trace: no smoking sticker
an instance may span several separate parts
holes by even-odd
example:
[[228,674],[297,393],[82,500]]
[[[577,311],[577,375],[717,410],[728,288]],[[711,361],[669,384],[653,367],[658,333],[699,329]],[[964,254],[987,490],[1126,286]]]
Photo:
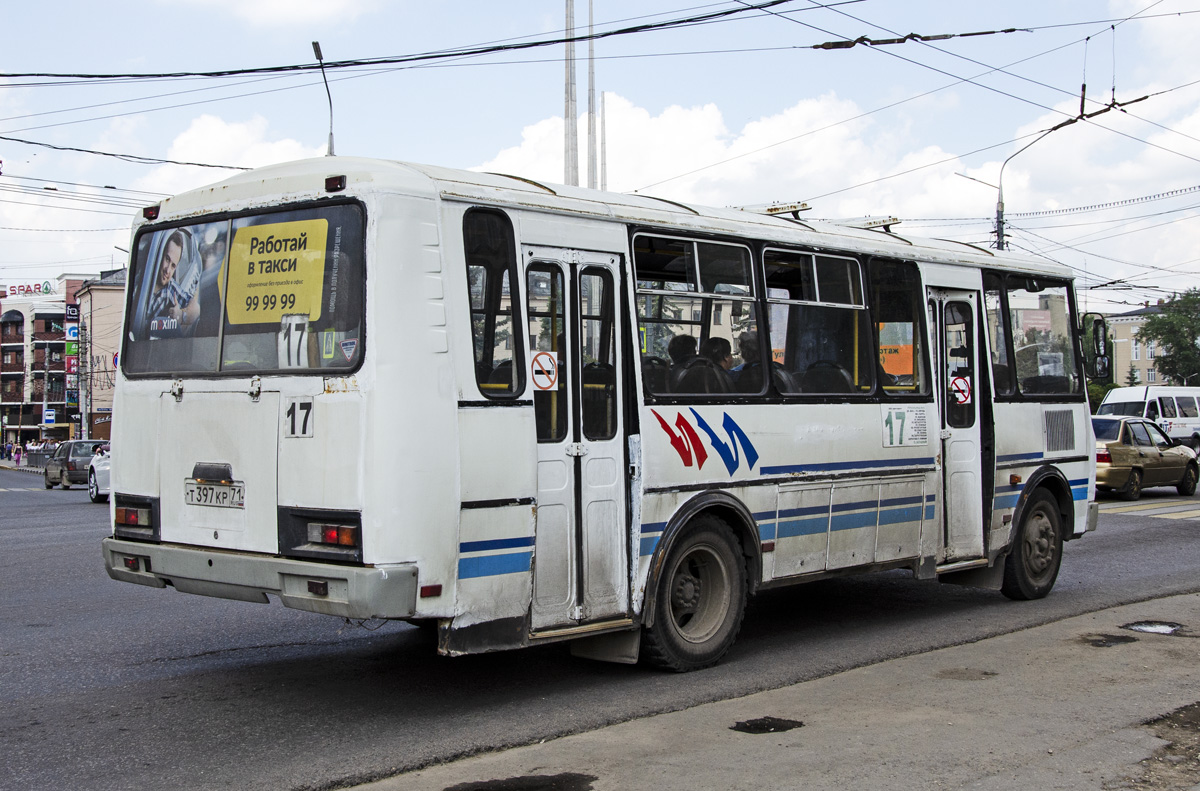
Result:
[[950,383],[950,391],[956,405],[969,405],[972,401],[972,393],[970,380],[965,377],[954,377]]
[[558,373],[558,368],[556,356],[549,352],[538,352],[531,360],[531,377],[536,390],[545,391],[555,389],[557,385]]

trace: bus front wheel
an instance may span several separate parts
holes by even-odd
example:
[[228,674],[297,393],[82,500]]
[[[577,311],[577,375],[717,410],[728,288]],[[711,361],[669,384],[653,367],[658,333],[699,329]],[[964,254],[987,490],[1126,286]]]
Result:
[[746,601],[746,571],[740,548],[730,529],[722,520],[710,515],[703,515],[693,520],[679,540],[670,548],[657,583],[653,614],[653,626],[643,630],[641,654],[650,664],[679,673],[710,666],[719,661],[733,643],[741,624]]
[[1047,595],[1053,587],[1060,569],[1063,543],[1062,520],[1056,500],[1044,489],[1039,489],[1030,499],[1025,509],[1020,527],[1006,561],[1001,592],[1010,599],[1019,600],[1039,599]]

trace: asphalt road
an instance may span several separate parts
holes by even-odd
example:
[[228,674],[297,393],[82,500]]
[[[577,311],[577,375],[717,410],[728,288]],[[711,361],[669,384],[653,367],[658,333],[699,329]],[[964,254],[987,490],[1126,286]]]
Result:
[[[684,676],[573,659],[564,645],[451,660],[436,656],[430,637],[405,624],[386,624],[372,632],[331,618],[267,606],[211,599],[113,582],[102,571],[99,542],[106,533],[107,507],[90,504],[85,489],[45,491],[37,477],[0,469],[0,783],[1,789],[213,789],[332,789],[483,750],[524,743],[794,683],[895,657],[966,642],[1124,603],[1200,590],[1200,521],[1171,490],[1149,490],[1138,511],[1104,513],[1097,532],[1067,545],[1062,573],[1050,598],[1017,604],[995,593],[915,580],[900,572],[825,581],[759,596],[752,602],[738,641],[721,666]],[[1176,513],[1153,516],[1158,504]]]

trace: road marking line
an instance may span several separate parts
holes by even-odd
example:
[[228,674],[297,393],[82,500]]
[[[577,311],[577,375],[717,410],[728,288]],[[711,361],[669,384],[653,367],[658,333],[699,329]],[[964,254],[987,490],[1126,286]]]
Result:
[[1155,514],[1157,518],[1173,519],[1200,518],[1200,509],[1194,509],[1192,510],[1172,512],[1163,514]]
[[1151,510],[1165,508],[1176,507],[1186,504],[1178,500],[1169,500],[1169,501],[1150,503],[1142,503],[1134,505],[1130,505],[1110,507],[1101,506],[1101,512],[1106,513],[1122,513]]

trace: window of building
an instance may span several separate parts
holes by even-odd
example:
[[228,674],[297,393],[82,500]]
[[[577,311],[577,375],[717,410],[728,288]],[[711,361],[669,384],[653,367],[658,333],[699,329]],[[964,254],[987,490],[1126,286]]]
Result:
[[1153,368],[1148,368],[1146,374],[1146,382],[1156,382],[1156,370]]
[[1135,361],[1140,360],[1140,344],[1136,337],[1131,339],[1131,359]]

